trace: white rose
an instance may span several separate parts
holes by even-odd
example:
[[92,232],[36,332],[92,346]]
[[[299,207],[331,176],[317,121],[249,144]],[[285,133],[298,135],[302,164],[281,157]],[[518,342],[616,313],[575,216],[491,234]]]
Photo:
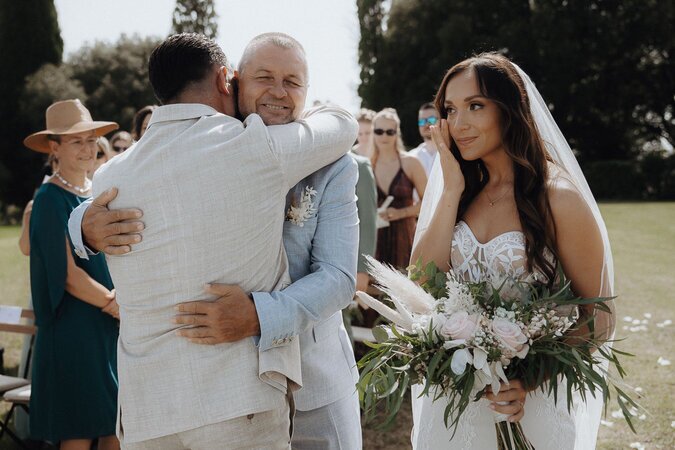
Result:
[[477,327],[478,316],[474,315],[470,315],[465,311],[461,311],[454,313],[446,320],[441,329],[441,335],[447,338],[456,339],[470,339],[473,335]]
[[501,318],[495,318],[492,322],[492,330],[505,346],[515,352],[519,352],[524,349],[525,344],[528,342],[528,338],[523,333],[519,326],[509,320]]

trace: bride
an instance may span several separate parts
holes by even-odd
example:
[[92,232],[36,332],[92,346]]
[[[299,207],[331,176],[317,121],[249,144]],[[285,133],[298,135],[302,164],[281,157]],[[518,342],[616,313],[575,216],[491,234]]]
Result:
[[[485,53],[456,64],[446,74],[436,96],[436,106],[443,120],[432,131],[439,152],[424,198],[411,261],[434,262],[439,268],[450,269],[465,280],[478,281],[488,271],[505,272],[517,277],[533,274],[543,280],[554,280],[559,266],[571,282],[572,290],[581,297],[611,296],[613,287],[612,260],[604,222],[576,160],[529,77],[506,58],[498,54]],[[538,389],[528,392],[519,380],[513,380],[496,395],[489,393],[481,400],[471,403],[461,418],[455,435],[444,425],[443,414],[447,402],[420,395],[420,386],[413,388],[413,448],[418,449],[497,449],[494,413],[504,414],[512,422],[520,421],[526,435],[537,450],[560,449],[594,449],[603,399],[588,394],[586,403],[575,394],[573,411],[568,412],[564,384],[560,388],[557,400]],[[591,307],[582,307],[582,317],[595,316],[595,335],[610,338],[614,329],[614,315]],[[573,332],[580,335],[589,333],[587,327]],[[607,302],[612,312],[614,302]]]

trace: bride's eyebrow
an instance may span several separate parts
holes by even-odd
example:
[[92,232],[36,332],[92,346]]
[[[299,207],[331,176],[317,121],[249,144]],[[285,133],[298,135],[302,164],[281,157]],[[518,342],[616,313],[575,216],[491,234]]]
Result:
[[[474,94],[464,99],[463,102],[466,103],[474,99],[479,98],[486,99],[488,98],[481,94]],[[445,106],[454,105],[454,103],[450,100],[446,100],[444,103]]]
[[469,102],[469,101],[477,98],[481,98],[485,99],[486,98],[484,95],[480,94],[476,94],[465,98],[464,101],[465,102]]

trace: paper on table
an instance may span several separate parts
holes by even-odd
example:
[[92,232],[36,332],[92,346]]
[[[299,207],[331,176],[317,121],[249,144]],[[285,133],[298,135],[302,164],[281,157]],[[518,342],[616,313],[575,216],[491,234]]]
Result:
[[10,324],[16,324],[20,323],[21,315],[22,308],[14,306],[0,306],[0,322]]
[[384,219],[380,215],[380,213],[384,212],[389,206],[393,201],[394,197],[390,195],[383,201],[381,206],[378,208],[377,213],[376,227],[379,228],[389,227],[390,222]]

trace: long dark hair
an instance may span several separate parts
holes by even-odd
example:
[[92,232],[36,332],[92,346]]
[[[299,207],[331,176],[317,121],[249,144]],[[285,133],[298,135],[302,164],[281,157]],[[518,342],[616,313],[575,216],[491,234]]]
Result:
[[[526,240],[526,250],[528,270],[539,269],[552,283],[555,278],[558,254],[555,242],[555,229],[548,197],[547,182],[549,175],[548,164],[551,159],[538,131],[530,110],[529,99],[522,79],[513,65],[506,57],[495,53],[483,53],[458,63],[447,71],[436,95],[435,104],[442,117],[448,117],[445,105],[445,94],[448,83],[453,77],[466,70],[472,70],[476,76],[481,94],[495,103],[500,110],[503,147],[513,162],[514,182],[514,193],[519,217]],[[458,220],[463,217],[469,206],[489,181],[489,174],[482,160],[468,161],[463,159],[456,144],[452,140],[451,150],[458,161],[465,179],[465,189],[461,197],[457,215]],[[552,262],[544,256],[547,249],[554,257]]]

